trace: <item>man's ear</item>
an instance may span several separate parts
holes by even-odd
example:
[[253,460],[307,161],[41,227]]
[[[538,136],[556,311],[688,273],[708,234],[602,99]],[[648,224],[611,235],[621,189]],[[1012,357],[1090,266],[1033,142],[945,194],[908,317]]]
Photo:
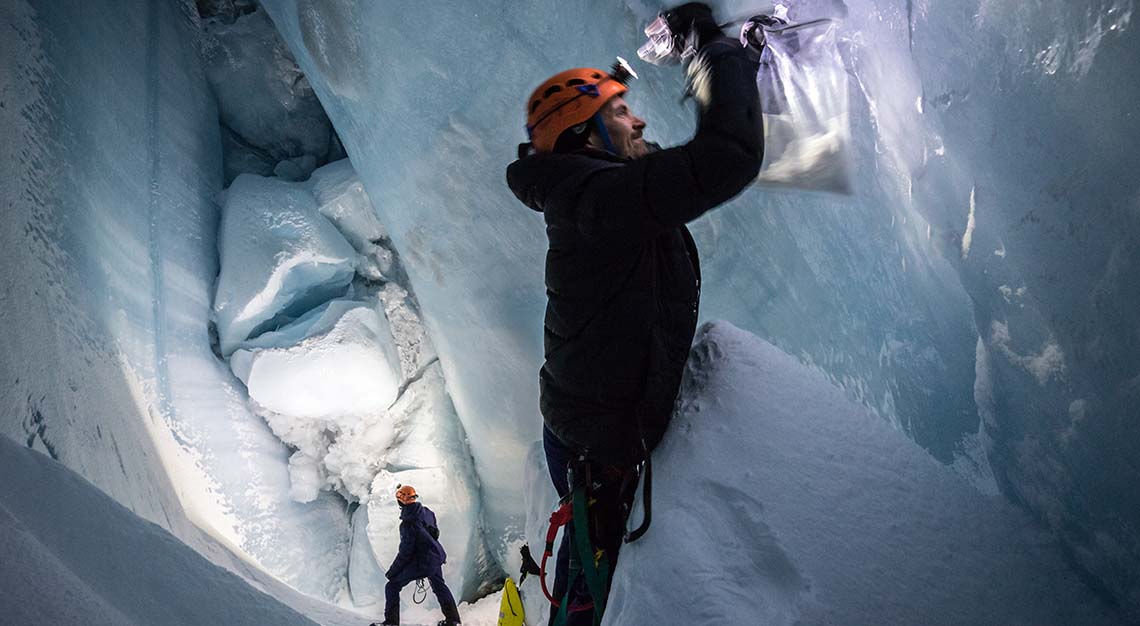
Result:
[[587,144],[589,147],[603,150],[605,149],[605,144],[600,135],[595,128],[591,127],[588,135]]

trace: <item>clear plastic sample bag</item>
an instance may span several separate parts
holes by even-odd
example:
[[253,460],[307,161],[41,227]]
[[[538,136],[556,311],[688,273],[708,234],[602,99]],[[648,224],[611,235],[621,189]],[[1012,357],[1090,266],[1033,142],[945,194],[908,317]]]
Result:
[[[852,192],[852,152],[848,104],[848,78],[837,44],[837,21],[819,20],[797,24],[781,24],[779,19],[761,17],[768,25],[749,20],[742,31],[742,43],[756,45],[750,41],[762,37],[763,43],[757,80],[764,120],[765,152],[757,182],[764,185],[848,194]],[[750,33],[749,24],[756,24]]]
[[[837,22],[825,19],[796,24],[777,17],[758,15],[744,20],[740,36],[741,44],[760,53],[757,80],[764,120],[764,157],[757,183],[767,186],[848,194],[852,192],[851,140],[848,107],[848,78],[837,44]],[[678,62],[696,53],[671,32],[664,17],[660,17],[644,29],[648,40],[637,53],[643,60],[659,65]]]

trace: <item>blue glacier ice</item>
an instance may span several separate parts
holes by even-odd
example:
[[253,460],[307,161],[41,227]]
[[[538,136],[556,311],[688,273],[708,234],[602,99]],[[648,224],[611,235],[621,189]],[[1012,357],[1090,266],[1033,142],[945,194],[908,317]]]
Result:
[[4,274],[2,432],[62,461],[146,520],[162,525],[198,549],[209,552],[198,527],[301,591],[330,601],[343,591],[349,533],[343,503],[328,495],[304,507],[289,499],[288,450],[248,408],[240,384],[211,351],[208,323],[218,265],[217,230],[222,173],[217,110],[196,51],[197,28],[186,6],[163,3],[88,4],[7,2],[2,5],[4,27],[17,35],[3,38],[2,125],[11,141],[4,144],[4,225],[0,233],[7,251]]
[[[650,0],[456,4],[297,0],[189,2],[7,0],[0,4],[0,199],[5,271],[0,276],[0,432],[65,464],[144,519],[162,526],[220,565],[259,568],[321,601],[366,605],[377,596],[349,586],[378,583],[365,555],[382,567],[392,554],[392,485],[411,476],[439,487],[430,497],[453,516],[445,543],[456,559],[448,573],[471,597],[517,566],[515,550],[525,536],[534,544],[550,501],[532,444],[539,438],[536,374],[541,358],[543,223],[506,190],[502,172],[524,138],[522,100],[541,79],[567,66],[608,66],[615,54],[633,59],[644,26],[664,4]],[[1010,601],[1010,617],[1069,624],[1109,607],[1125,623],[1140,621],[1140,473],[1134,461],[1140,434],[1140,295],[1133,279],[1140,260],[1140,119],[1133,111],[1140,87],[1133,0],[933,3],[928,0],[806,0],[786,3],[790,20],[835,17],[847,76],[855,188],[849,197],[756,187],[692,225],[703,260],[703,319],[723,319],[771,344],[746,357],[806,365],[820,398],[834,387],[880,422],[844,420],[868,446],[897,451],[859,476],[885,489],[940,484],[940,501],[881,500],[912,520],[944,505],[947,519],[1003,522],[969,546],[983,548],[1002,535],[1033,548],[1005,560],[951,559],[941,565],[957,591],[981,593],[967,571],[1052,575],[1038,587],[1075,600],[1069,615]],[[276,435],[223,355],[264,331],[293,332],[290,345],[316,337],[292,323],[334,297],[367,303],[387,320],[397,357],[384,359],[406,396],[378,447],[360,430],[303,470],[319,483],[312,502],[297,502],[290,460],[298,452]],[[227,245],[246,252],[248,241],[218,241],[224,203],[242,193],[241,171],[276,188],[263,208],[294,188],[337,254],[332,279],[297,292],[299,304],[272,302],[254,323],[211,337],[210,322]],[[827,569],[801,543],[780,538],[792,570],[763,596],[819,624],[853,597],[833,576],[869,574],[852,558]],[[642,66],[628,100],[664,145],[685,141],[694,126],[677,70]],[[786,538],[797,520],[819,512],[815,501],[759,486],[749,497],[770,501],[743,526]],[[803,529],[834,532],[855,545],[892,538],[810,518]],[[827,455],[850,452],[837,444],[789,461],[806,471],[828,472]],[[243,160],[234,129],[282,152]],[[639,606],[637,580],[619,569],[620,612]],[[904,538],[945,560],[938,528]],[[724,20],[764,9],[744,0],[713,3]],[[272,265],[228,276],[258,294]],[[818,580],[819,596],[797,605],[799,579]],[[648,543],[632,548],[629,558],[656,564]],[[866,589],[872,600],[891,603],[891,588]],[[350,160],[326,166],[341,140]],[[348,502],[367,491],[367,519]],[[911,483],[889,474],[922,465]],[[269,50],[282,63],[246,63]],[[684,468],[664,453],[658,471]]]
[[[289,319],[298,317],[323,302],[345,293],[355,274],[356,252],[337,228],[319,213],[315,198],[305,189],[280,179],[245,175],[237,178],[227,191],[219,239],[221,267],[214,302],[214,310],[222,353],[228,356],[245,340],[277,328]],[[272,205],[275,211],[265,210]]]

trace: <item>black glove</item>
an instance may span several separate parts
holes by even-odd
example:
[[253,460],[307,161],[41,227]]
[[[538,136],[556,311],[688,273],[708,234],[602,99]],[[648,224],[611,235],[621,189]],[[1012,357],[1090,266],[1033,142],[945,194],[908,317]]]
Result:
[[665,11],[662,15],[666,20],[672,33],[684,42],[684,47],[699,50],[702,45],[720,37],[724,36],[713,17],[712,10],[707,4],[699,2],[690,2]]

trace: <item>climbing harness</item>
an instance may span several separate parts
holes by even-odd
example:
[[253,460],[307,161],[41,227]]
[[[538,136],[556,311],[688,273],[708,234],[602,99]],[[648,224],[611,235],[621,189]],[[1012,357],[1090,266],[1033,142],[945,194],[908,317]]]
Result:
[[[570,613],[593,610],[593,624],[598,626],[604,613],[611,575],[611,556],[605,547],[598,548],[591,536],[591,529],[597,531],[598,522],[591,524],[591,507],[600,504],[594,493],[600,485],[595,485],[591,475],[591,467],[583,455],[569,468],[568,475],[571,491],[560,503],[559,507],[551,516],[539,572],[541,587],[545,596],[557,610],[553,626],[565,626]],[[559,528],[567,528],[567,548],[569,552],[569,560],[565,592],[562,598],[556,598],[547,586],[546,565],[550,557],[554,555],[554,544]],[[581,578],[591,600],[572,605],[571,598],[578,589],[577,583]]]

